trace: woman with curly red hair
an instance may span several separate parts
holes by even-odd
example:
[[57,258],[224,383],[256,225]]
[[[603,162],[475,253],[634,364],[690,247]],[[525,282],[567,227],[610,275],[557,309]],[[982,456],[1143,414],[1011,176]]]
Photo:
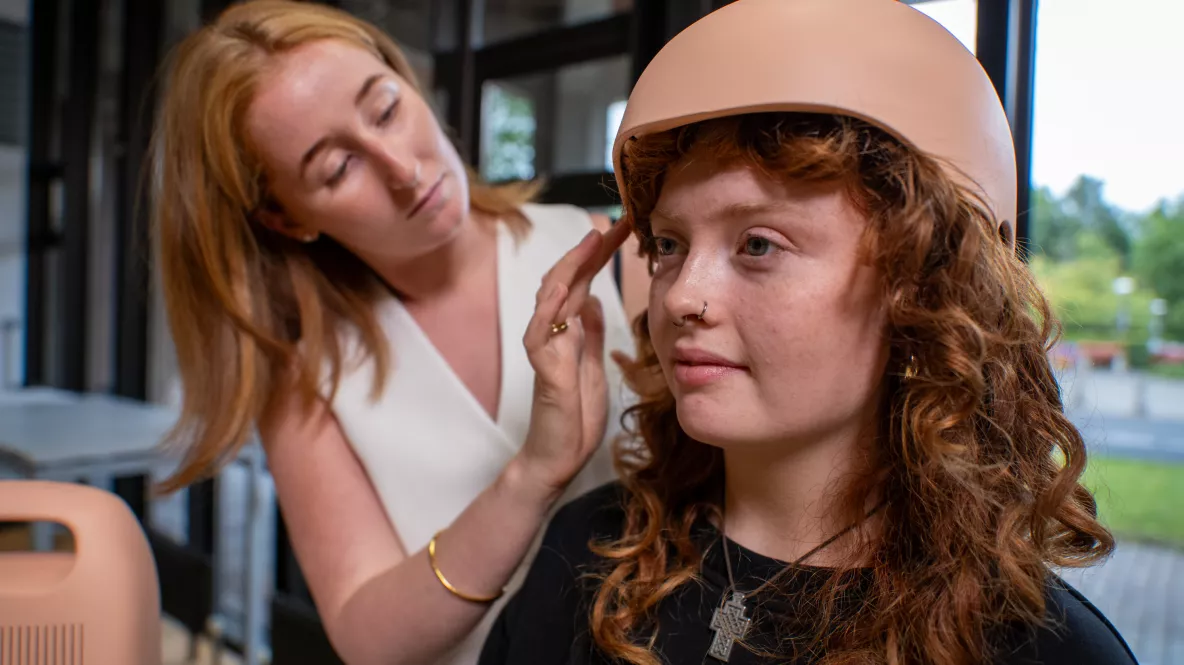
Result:
[[1046,300],[1014,249],[1017,170],[1007,119],[991,83],[973,56],[939,25],[905,4],[888,0],[739,0],[694,24],[657,54],[633,92],[615,147],[617,175],[627,213],[653,262],[649,311],[636,322],[641,349],[631,378],[642,400],[631,413],[640,445],[617,447],[622,480],[576,500],[557,515],[522,590],[506,607],[484,647],[482,663],[864,663],[969,665],[983,663],[1129,663],[1135,660],[1107,619],[1052,571],[1101,561],[1115,546],[1079,479],[1085,465],[1085,444],[1065,415],[1045,351],[1057,332]]

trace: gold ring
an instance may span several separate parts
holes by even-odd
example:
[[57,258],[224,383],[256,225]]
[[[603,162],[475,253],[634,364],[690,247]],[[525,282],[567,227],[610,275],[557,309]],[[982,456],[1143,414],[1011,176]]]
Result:
[[551,333],[554,335],[559,334],[567,330],[569,324],[565,321],[558,323],[553,323],[551,326]]

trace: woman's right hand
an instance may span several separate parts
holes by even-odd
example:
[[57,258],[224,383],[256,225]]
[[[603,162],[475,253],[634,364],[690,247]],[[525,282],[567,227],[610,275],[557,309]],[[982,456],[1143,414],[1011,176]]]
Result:
[[[592,281],[630,234],[627,222],[619,222],[604,234],[594,230],[556,263],[544,278],[536,298],[536,309],[522,340],[535,373],[535,380],[530,429],[518,457],[529,479],[555,496],[562,492],[597,449],[605,432],[608,407],[608,390],[604,365],[604,319],[600,303],[590,292]],[[567,328],[558,333],[553,326],[565,324]]]

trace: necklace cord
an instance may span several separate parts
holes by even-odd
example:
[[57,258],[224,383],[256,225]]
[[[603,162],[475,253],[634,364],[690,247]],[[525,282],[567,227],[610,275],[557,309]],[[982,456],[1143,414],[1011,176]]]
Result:
[[[730,587],[733,592],[740,593],[745,598],[754,596],[769,586],[789,570],[798,566],[815,554],[824,549],[865,522],[878,512],[886,505],[886,501],[882,501],[870,510],[861,518],[802,555],[755,589],[746,593],[739,592],[736,586],[727,545],[726,526],[721,522],[721,545]],[[725,593],[725,598],[729,595]]]

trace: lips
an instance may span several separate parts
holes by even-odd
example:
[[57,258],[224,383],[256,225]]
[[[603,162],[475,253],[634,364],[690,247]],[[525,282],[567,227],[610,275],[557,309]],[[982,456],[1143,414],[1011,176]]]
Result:
[[738,369],[744,369],[745,366],[727,359],[722,356],[701,349],[686,347],[681,348],[676,348],[673,355],[673,359],[676,363],[694,366],[697,365],[708,365]]
[[718,381],[744,373],[748,368],[719,355],[701,349],[689,348],[676,348],[673,357],[675,363],[673,375],[676,381],[683,389],[691,389],[707,386]]
[[435,182],[421,198],[415,204],[408,214],[408,218],[412,217],[422,210],[433,197],[438,192],[442,185],[443,179],[442,173]]

